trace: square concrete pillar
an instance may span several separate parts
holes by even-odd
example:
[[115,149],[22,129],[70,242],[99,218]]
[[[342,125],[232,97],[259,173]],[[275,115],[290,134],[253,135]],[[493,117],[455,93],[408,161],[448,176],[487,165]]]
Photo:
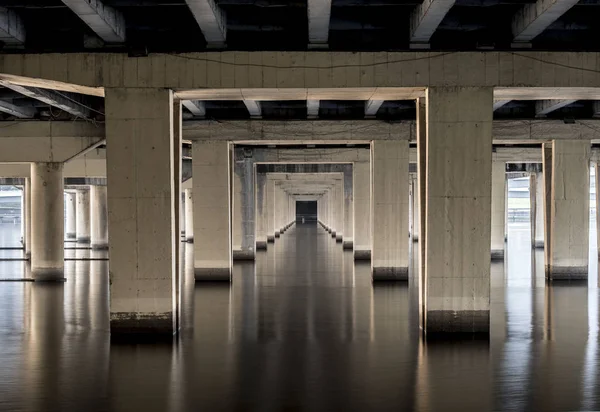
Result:
[[594,163],[595,179],[595,210],[596,208],[595,215],[596,220],[597,242],[597,253],[600,258],[600,216],[599,218],[600,210],[600,196],[599,192],[600,188],[600,166],[597,162]]
[[382,141],[376,140],[371,145],[371,157],[372,195],[371,199],[372,241],[372,272],[373,280],[408,280],[409,238],[409,186],[408,182],[409,164],[409,145],[407,140],[389,141]]
[[354,212],[355,216],[354,223],[354,256],[355,260],[367,260],[371,259],[371,176],[370,163],[364,162],[355,162],[353,165],[353,182]]
[[[25,178],[25,183],[23,189],[23,206],[22,210],[23,230],[24,248],[26,258],[30,258],[31,252],[31,178]],[[74,201],[73,206],[74,208]]]
[[343,239],[345,235],[343,231],[345,223],[344,224],[346,210],[345,209],[344,188],[344,184],[343,179],[339,179],[335,181],[335,188],[336,204],[334,212],[335,213],[337,230],[336,233],[336,242],[343,243]]
[[425,178],[425,227],[424,324],[427,335],[467,333],[490,333],[490,266],[492,146],[493,88],[445,87],[427,89],[426,136],[426,146],[419,145],[420,155],[425,150],[426,167]]
[[193,243],[194,239],[194,228],[193,203],[193,189],[184,189],[185,207],[185,214],[184,212],[185,220],[185,241],[189,243]]
[[173,155],[176,146],[181,145],[174,137],[172,92],[164,89],[140,88],[106,88],[106,109],[108,231],[110,235],[109,253],[110,265],[110,324],[112,337],[164,336],[168,339],[177,331],[177,286],[176,261],[178,257],[176,252],[179,239],[178,227],[175,222],[180,199],[177,183],[180,158]]
[[230,184],[230,147],[228,141],[194,141],[192,145],[193,149],[192,158],[193,178],[194,214],[194,257],[195,277],[196,281],[231,281],[232,264],[231,213]]
[[72,240],[76,239],[76,203],[77,205],[76,197],[76,193],[71,192],[67,192],[65,197],[66,205],[66,218],[65,223],[66,239]]
[[108,216],[107,203],[107,186],[90,186],[90,237],[91,249],[100,250],[108,249],[108,227],[107,220]]
[[412,219],[411,224],[411,229],[412,240],[415,242],[419,240],[419,220],[420,216],[419,209],[418,183],[416,176],[415,176],[411,181],[411,215]]
[[267,242],[273,243],[275,239],[275,210],[276,204],[275,193],[275,180],[271,179],[267,177],[266,203],[267,229]]
[[256,250],[267,250],[267,224],[268,214],[267,207],[268,209],[267,200],[267,181],[266,174],[256,174],[256,166],[254,166],[255,186],[255,212],[256,232],[255,236],[256,246]]
[[546,200],[550,205],[550,219],[546,234],[546,244],[549,248],[546,254],[546,276],[552,280],[567,280],[588,279],[589,231],[589,178],[591,145],[589,140],[556,140],[551,143],[544,145],[545,154],[544,159],[544,171],[551,167],[551,173],[545,175],[545,179],[550,178],[549,191],[545,192]]
[[235,160],[233,168],[233,207],[232,236],[233,250],[232,255],[234,260],[248,260],[250,261],[255,259],[255,204],[253,159],[244,157]]
[[506,195],[507,191],[506,176],[506,164],[502,161],[492,161],[492,199],[491,208],[492,212],[491,221],[491,260],[504,260],[506,216]]
[[343,175],[344,197],[344,218],[343,241],[343,249],[352,251],[354,243],[353,241],[354,237],[354,210],[353,187],[353,174],[352,167],[344,169]]
[[88,187],[81,189],[77,189],[76,194],[76,237],[77,243],[89,244],[91,237],[91,227],[90,196],[90,191]]
[[530,222],[532,242],[532,247],[537,248],[544,248],[544,182],[542,173],[532,173],[530,176],[530,183],[529,187],[530,191]]

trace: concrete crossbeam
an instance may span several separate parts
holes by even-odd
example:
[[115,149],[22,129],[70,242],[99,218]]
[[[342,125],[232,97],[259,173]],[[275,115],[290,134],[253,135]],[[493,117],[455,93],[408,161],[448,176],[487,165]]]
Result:
[[114,8],[106,5],[100,0],[61,0],[68,7],[82,20],[104,41],[108,43],[121,43],[125,42],[126,25],[124,17],[122,13]]
[[0,100],[0,111],[19,118],[33,118],[36,110],[32,107],[22,106],[17,106],[10,102]]
[[556,110],[560,109],[569,105],[575,102],[577,100],[560,100],[557,99],[553,100],[548,100],[536,101],[536,114],[535,112],[536,117],[544,117],[548,114]]
[[188,6],[199,26],[205,38],[208,48],[220,49],[226,47],[226,36],[227,32],[226,15],[214,0],[185,0]]
[[319,116],[320,100],[307,100],[307,118],[310,119],[317,119]]
[[531,4],[527,4],[514,15],[512,23],[512,30],[515,43],[526,43],[531,41],[578,2],[578,0],[540,0]]
[[182,100],[182,105],[188,110],[196,117],[203,118],[206,116],[206,112],[205,103],[201,101],[186,100]]
[[245,99],[247,100],[243,100],[243,102],[247,109],[250,115],[251,119],[261,119],[262,117],[262,112],[261,107],[259,102],[254,100],[249,100]]
[[89,119],[91,111],[85,104],[79,102],[82,97],[66,92],[59,92],[42,88],[23,86],[3,81],[0,81],[0,85],[22,94],[25,96],[38,100],[49,105],[60,109],[75,116]]
[[327,48],[328,42],[331,8],[332,0],[308,0],[307,3],[308,16],[309,48]]
[[22,20],[18,13],[11,9],[8,9],[4,7],[0,7],[0,41],[9,46],[17,46],[22,45],[25,41],[26,33],[23,21]]
[[428,48],[426,46],[429,42],[433,34],[441,22],[455,2],[454,0],[426,0],[416,7],[411,16],[411,47],[418,48]]
[[382,100],[368,100],[365,104],[365,118],[369,119],[370,118],[375,118],[376,115],[378,111],[382,105],[384,101]]

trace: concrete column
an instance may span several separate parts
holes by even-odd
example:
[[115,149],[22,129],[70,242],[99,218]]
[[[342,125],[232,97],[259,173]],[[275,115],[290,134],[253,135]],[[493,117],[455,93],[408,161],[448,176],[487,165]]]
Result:
[[596,220],[597,240],[597,248],[599,258],[600,256],[600,198],[600,166],[598,162],[594,163],[595,173],[595,204],[596,212],[595,216]]
[[63,168],[62,163],[31,163],[31,260],[31,269],[32,277],[37,281],[64,281],[64,191]]
[[265,174],[256,174],[256,167],[254,167],[255,185],[255,209],[256,235],[255,233],[256,250],[267,250],[267,218],[268,220],[267,211],[267,179]]
[[277,184],[275,185],[274,194],[274,237],[279,238],[281,234],[281,230],[282,198],[282,192],[279,186]]
[[336,232],[336,243],[342,243],[345,235],[343,231],[345,224],[345,209],[344,188],[344,184],[343,179],[338,179],[340,180],[336,180],[335,190],[336,198],[336,204],[335,208],[336,218],[336,224],[338,229]]
[[412,210],[412,241],[419,241],[419,207],[418,184],[417,179],[415,176],[412,180],[411,200]]
[[106,132],[107,144],[108,220],[110,272],[110,316],[111,338],[116,339],[123,337],[160,336],[171,341],[173,333],[177,332],[178,291],[177,274],[179,231],[177,219],[181,191],[178,185],[180,178],[180,156],[174,155],[181,143],[174,130],[180,122],[173,118],[173,96],[170,90],[147,88],[105,88]]
[[255,211],[254,174],[253,159],[245,157],[240,158],[236,158],[233,167],[233,215],[232,236],[233,250],[232,255],[234,260],[255,260]]
[[77,242],[86,244],[90,243],[91,230],[90,219],[90,191],[87,189],[78,189],[76,192],[76,198],[77,202],[76,209],[76,236]]
[[542,173],[533,173],[530,177],[530,220],[532,240],[532,246],[535,248],[544,248],[544,182]]
[[419,145],[420,154],[425,150],[426,165],[425,200],[426,217],[425,228],[424,324],[427,336],[442,333],[480,333],[489,334],[490,286],[492,143],[493,88],[447,87],[431,87],[426,92],[427,104],[426,123],[426,146]]
[[266,202],[267,228],[267,242],[273,243],[275,239],[274,232],[275,234],[275,210],[276,206],[275,191],[275,181],[271,179],[267,179]]
[[184,189],[185,199],[185,241],[189,243],[193,243],[194,239],[194,212],[193,189]]
[[371,202],[372,236],[372,272],[373,280],[408,280],[409,238],[409,187],[408,183],[409,163],[409,146],[408,141],[376,141],[371,144],[372,192]]
[[492,189],[491,212],[491,260],[503,260],[504,256],[506,213],[505,205],[506,203],[506,163],[499,161],[492,161]]
[[107,195],[107,186],[91,186],[90,190],[91,216],[91,248],[99,250],[104,249],[108,249],[108,224]]
[[546,201],[550,203],[550,234],[546,236],[548,248],[546,264],[546,274],[549,279],[558,280],[588,279],[589,231],[589,169],[591,145],[589,140],[574,140],[570,141],[556,140],[551,143],[544,145],[544,149],[552,148],[551,156],[544,158],[544,167],[545,171],[551,164],[551,176],[550,191],[546,193]]
[[367,260],[371,259],[371,179],[370,163],[355,162],[353,165],[353,185],[354,207],[355,218],[354,221],[354,256],[355,260]]
[[23,190],[24,195],[23,204],[23,209],[24,231],[23,237],[24,239],[24,249],[26,257],[30,259],[31,251],[31,190],[31,178],[25,178],[25,184]]
[[194,243],[195,277],[196,281],[203,280],[216,281],[230,281],[232,264],[231,213],[230,186],[230,149],[228,141],[195,141],[193,145],[193,153],[192,157],[193,167],[194,223]]
[[66,239],[76,239],[76,206],[77,202],[76,198],[76,194],[71,192],[67,192],[66,195]]
[[354,245],[354,210],[353,187],[353,172],[352,168],[346,168],[343,175],[344,197],[344,227],[343,231],[344,235],[343,244],[343,249],[348,250],[352,250]]

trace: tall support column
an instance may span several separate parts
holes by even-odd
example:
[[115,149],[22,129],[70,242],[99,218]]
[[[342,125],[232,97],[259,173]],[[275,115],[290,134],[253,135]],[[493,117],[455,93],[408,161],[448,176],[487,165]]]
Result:
[[110,272],[110,325],[112,338],[147,336],[151,338],[162,337],[169,339],[177,332],[177,248],[179,240],[178,226],[176,219],[180,201],[180,190],[177,184],[180,179],[180,156],[173,155],[181,144],[174,132],[172,91],[163,89],[141,88],[105,88],[106,115],[108,206],[108,231],[111,238],[109,246]]
[[32,277],[37,281],[64,281],[64,191],[63,168],[62,163],[31,163],[31,242],[31,269]]
[[282,192],[278,185],[275,185],[274,194],[274,237],[279,238],[281,234],[281,225],[282,201],[281,196],[282,198]]
[[353,187],[353,167],[346,167],[343,172],[344,200],[344,229],[343,249],[348,250],[353,250],[354,242],[354,210]]
[[91,248],[97,250],[108,249],[108,229],[107,190],[107,186],[91,186],[90,192],[91,214]]
[[533,173],[530,177],[530,219],[532,242],[532,246],[535,248],[544,248],[544,179],[542,173]]
[[412,180],[411,200],[412,202],[412,241],[419,241],[419,215],[420,217],[419,209],[419,205],[418,184],[417,179],[415,176]]
[[24,231],[24,249],[26,257],[30,259],[31,253],[31,241],[32,243],[31,234],[31,178],[25,178],[25,184],[23,190],[24,194],[23,209]]
[[255,188],[255,209],[256,235],[255,233],[256,250],[267,250],[267,181],[266,174],[256,174],[256,166],[254,166]]
[[[570,141],[556,140],[551,143],[543,145],[545,153],[544,160],[545,179],[550,178],[549,191],[545,192],[546,200],[550,206],[550,219],[545,222],[550,225],[546,236],[548,249],[546,256],[546,274],[549,279],[560,280],[588,279],[589,229],[589,168],[591,145],[589,140],[574,140]],[[551,174],[545,174],[550,166]],[[551,147],[551,154],[547,153]]]
[[353,165],[353,187],[355,215],[354,224],[354,260],[367,260],[371,259],[371,190],[370,163],[356,162]]
[[266,202],[266,208],[267,238],[267,242],[273,243],[275,239],[274,232],[275,234],[275,211],[276,205],[275,192],[275,181],[271,179],[267,179]]
[[340,180],[336,180],[335,188],[336,202],[335,208],[336,220],[337,231],[336,232],[336,242],[342,243],[345,235],[343,231],[344,227],[345,203],[344,198],[344,194],[343,179],[338,179]]
[[506,211],[505,207],[506,201],[506,166],[504,162],[498,161],[492,161],[492,198],[491,203],[491,260],[503,260],[504,258]]
[[371,146],[372,206],[372,239],[373,243],[372,256],[372,272],[373,280],[408,280],[408,271],[409,197],[408,177],[409,169],[409,143],[405,140],[400,141],[373,141]]
[[193,243],[194,239],[194,212],[193,189],[184,189],[185,199],[185,241],[189,243]]
[[67,192],[66,195],[66,239],[76,239],[76,205],[77,203],[76,194],[71,192]]
[[88,188],[84,189],[78,189],[76,192],[77,207],[76,205],[76,238],[78,243],[90,244],[90,232],[91,228],[90,223],[90,192]]
[[233,207],[232,236],[233,250],[232,255],[234,260],[255,260],[255,194],[253,162],[253,159],[245,156],[240,158],[235,158],[233,165]]
[[598,162],[594,163],[595,173],[595,205],[596,211],[595,216],[596,220],[597,242],[597,253],[600,258],[600,166]]
[[426,147],[419,146],[420,151],[425,149],[426,166],[425,199],[426,203],[425,240],[424,318],[425,330],[428,336],[440,333],[480,333],[489,334],[490,286],[491,188],[492,168],[492,132],[493,88],[445,87],[427,89],[426,138]]
[[195,141],[193,145],[193,154],[192,159],[193,167],[194,223],[194,242],[195,276],[196,281],[202,280],[215,281],[231,281],[232,257],[230,181],[230,149],[228,141]]

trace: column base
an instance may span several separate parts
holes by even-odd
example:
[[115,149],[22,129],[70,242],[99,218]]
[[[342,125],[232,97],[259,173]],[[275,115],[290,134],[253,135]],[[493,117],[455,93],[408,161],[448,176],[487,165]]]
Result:
[[90,237],[77,237],[76,239],[77,243],[81,243],[88,244],[90,243],[91,239]]
[[491,260],[504,260],[504,255],[505,253],[503,249],[499,249],[501,250],[491,250]]
[[255,255],[253,250],[233,250],[232,253],[233,260],[244,261],[254,261],[255,259]]
[[155,313],[121,312],[110,313],[110,322],[111,342],[136,343],[143,343],[166,342],[172,341],[173,337],[176,332],[173,326],[173,312]]
[[332,238],[335,238],[336,236],[336,232],[332,230],[330,233],[331,233]]
[[343,241],[343,235],[341,234],[336,234],[336,242],[338,243],[342,243]]
[[373,281],[408,281],[408,267],[372,267],[372,277]]
[[371,260],[371,251],[369,250],[359,250],[355,249],[354,252],[354,259],[357,260]]
[[66,238],[69,239],[75,239],[76,237],[76,233],[66,233]]
[[274,238],[279,238],[281,234],[279,231],[275,231],[274,236]]
[[267,241],[256,241],[255,248],[256,246],[256,250],[267,250]]
[[490,327],[490,314],[489,310],[481,310],[477,311],[473,310],[456,311],[450,310],[437,310],[433,311],[428,311],[426,315],[426,333],[428,338],[433,337],[441,337],[443,334],[448,336],[458,334],[466,336],[464,337],[475,335],[489,335]]
[[419,236],[417,235],[413,235],[412,238],[413,242],[417,242],[419,240]]
[[560,281],[564,280],[568,281],[571,280],[588,280],[588,265],[584,266],[546,266],[546,277],[551,280],[556,280]]
[[231,268],[194,268],[194,273],[195,281],[216,281],[220,282],[222,281],[231,282]]
[[533,246],[534,248],[538,248],[543,249],[544,247],[544,241],[542,241],[538,240],[533,242]]
[[185,242],[189,243],[193,243],[194,241],[194,237],[186,237],[185,240]]
[[275,237],[273,236],[267,236],[267,242],[270,243],[274,243]]
[[343,243],[343,249],[346,250],[352,250],[353,248],[353,241],[351,240],[344,240]]
[[31,274],[32,278],[37,282],[64,282],[67,280],[64,276],[64,268],[41,268],[35,269],[31,268]]
[[107,250],[109,249],[109,245],[106,243],[92,243],[91,245],[91,249],[94,250]]

